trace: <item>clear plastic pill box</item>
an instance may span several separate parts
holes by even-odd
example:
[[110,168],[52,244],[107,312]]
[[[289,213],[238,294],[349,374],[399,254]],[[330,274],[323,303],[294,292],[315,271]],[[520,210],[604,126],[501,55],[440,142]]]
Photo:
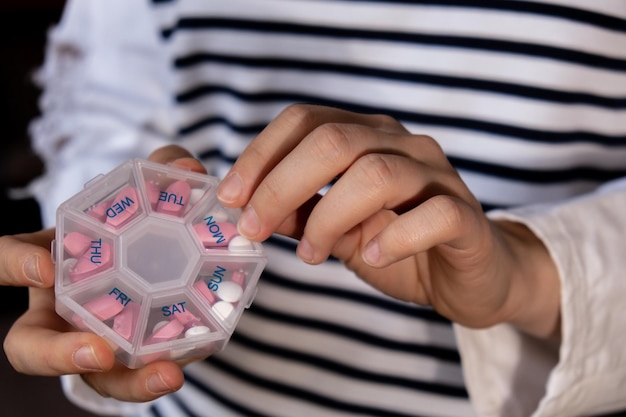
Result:
[[159,359],[174,360],[211,355],[225,347],[244,309],[250,306],[255,294],[257,282],[266,263],[266,258],[261,243],[252,242],[238,235],[236,224],[241,211],[222,207],[216,198],[217,178],[134,158],[105,175],[101,175],[88,182],[83,190],[58,207],[56,237],[52,247],[56,268],[56,312],[78,329],[95,333],[107,339],[116,350],[117,358],[129,368],[138,368]]

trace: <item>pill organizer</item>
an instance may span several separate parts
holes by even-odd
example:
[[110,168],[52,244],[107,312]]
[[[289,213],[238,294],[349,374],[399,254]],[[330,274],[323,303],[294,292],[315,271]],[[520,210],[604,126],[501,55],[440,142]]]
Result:
[[218,182],[217,178],[134,158],[105,175],[100,175],[86,184],[84,189],[60,205],[57,211],[57,229],[52,248],[56,271],[55,291],[57,313],[80,330],[92,332],[106,338],[115,350],[117,359],[130,368],[138,368],[156,360],[174,360],[211,355],[225,347],[242,313],[251,303],[256,292],[256,285],[267,260],[262,245],[238,235],[236,224],[241,211],[220,206],[215,194]]

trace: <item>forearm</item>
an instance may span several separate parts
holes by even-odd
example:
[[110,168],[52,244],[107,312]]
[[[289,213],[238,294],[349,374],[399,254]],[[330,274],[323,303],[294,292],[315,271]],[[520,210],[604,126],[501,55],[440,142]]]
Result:
[[[523,320],[514,326],[504,323],[487,329],[473,330],[456,326],[459,344],[469,389],[480,416],[531,415],[535,417],[558,415],[587,415],[600,414],[626,407],[626,401],[623,395],[624,366],[626,359],[623,325],[619,311],[626,293],[624,244],[626,233],[626,180],[622,180],[589,195],[559,204],[539,205],[489,213],[491,220],[499,222],[504,221],[523,224],[544,244],[557,269],[560,287],[560,321],[556,327],[561,330],[560,340],[540,339],[529,335],[530,330],[518,331],[524,328]],[[531,296],[526,307],[532,312],[535,301]],[[518,390],[518,386],[533,387],[526,390]]]

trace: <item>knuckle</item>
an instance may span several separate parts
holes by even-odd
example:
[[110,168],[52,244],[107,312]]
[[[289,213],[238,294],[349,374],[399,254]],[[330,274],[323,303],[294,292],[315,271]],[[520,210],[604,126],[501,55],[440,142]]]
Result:
[[42,363],[45,368],[45,373],[49,375],[59,375],[65,373],[66,370],[64,366],[67,362],[58,354],[59,350],[54,348],[50,348],[41,351],[40,363]]
[[0,254],[4,254],[0,258],[0,273],[6,275],[10,270],[11,264],[11,260],[15,258],[12,256],[6,256],[10,253],[10,249],[17,243],[16,239],[10,236],[4,236],[0,237]]
[[26,372],[26,368],[23,365],[23,363],[16,354],[18,351],[15,346],[14,338],[10,331],[5,338],[3,344],[3,348],[8,361],[11,365],[17,372],[24,373]]
[[288,106],[282,110],[278,118],[287,121],[288,124],[295,126],[311,126],[315,125],[317,117],[316,116],[315,107],[310,105],[297,103]]
[[250,160],[265,160],[266,156],[266,153],[260,143],[257,143],[259,142],[253,140],[253,141],[249,143],[245,150],[245,153],[249,156]]
[[4,236],[0,236],[0,248],[3,248],[9,245],[10,240],[13,239],[10,235],[2,235]]
[[149,159],[154,161],[163,163],[174,160],[178,158],[192,156],[189,152],[183,148],[177,145],[171,144],[159,148],[151,152],[148,158]]
[[360,158],[355,164],[365,179],[367,184],[377,190],[381,190],[394,182],[395,174],[396,171],[390,158],[388,158],[380,154],[367,154]]
[[394,131],[399,130],[405,132],[406,130],[398,120],[391,116],[386,114],[376,114],[371,116],[371,119],[374,124],[374,127],[384,130]]
[[419,145],[417,148],[421,154],[426,154],[438,156],[444,156],[445,154],[439,142],[432,137],[427,135],[413,135],[413,138],[417,141]]
[[89,386],[101,396],[105,398],[110,398],[111,394],[104,388],[102,378],[99,374],[91,373],[85,373],[80,375],[85,383]]
[[402,225],[402,226],[392,229],[392,233],[391,237],[394,243],[394,247],[399,250],[403,251],[409,248],[412,248],[419,237],[411,227],[407,225]]
[[350,152],[350,142],[349,135],[345,130],[343,125],[332,123],[327,123],[316,128],[311,136],[311,139],[315,147],[316,155],[319,155],[321,163],[326,163],[329,167],[340,161],[344,160]]
[[283,201],[286,197],[283,190],[284,186],[282,180],[273,176],[267,176],[264,180],[260,187],[262,187],[262,191],[267,201],[272,201],[275,207],[283,207]]
[[440,219],[439,225],[446,230],[457,230],[463,226],[464,222],[464,218],[463,211],[456,198],[448,195],[437,195],[431,199],[431,206],[435,212],[436,218]]

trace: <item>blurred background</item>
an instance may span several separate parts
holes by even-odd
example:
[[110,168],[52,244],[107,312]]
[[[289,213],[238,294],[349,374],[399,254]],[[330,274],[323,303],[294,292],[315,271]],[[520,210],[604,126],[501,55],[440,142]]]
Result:
[[[0,225],[0,235],[34,231],[41,228],[38,205],[25,191],[24,187],[45,168],[30,147],[28,133],[28,124],[38,113],[37,101],[40,92],[32,81],[32,74],[43,61],[46,36],[49,29],[59,20],[64,4],[62,0],[1,0],[0,5],[0,125],[2,129],[2,138],[0,142],[0,171],[2,218]],[[88,417],[92,416],[69,403],[64,397],[58,377],[38,377],[22,375],[12,369],[3,351],[0,357],[0,397],[2,405],[2,417],[28,417],[43,416]],[[0,335],[3,340],[12,323],[23,313],[27,305],[27,290],[23,288],[0,287]]]

